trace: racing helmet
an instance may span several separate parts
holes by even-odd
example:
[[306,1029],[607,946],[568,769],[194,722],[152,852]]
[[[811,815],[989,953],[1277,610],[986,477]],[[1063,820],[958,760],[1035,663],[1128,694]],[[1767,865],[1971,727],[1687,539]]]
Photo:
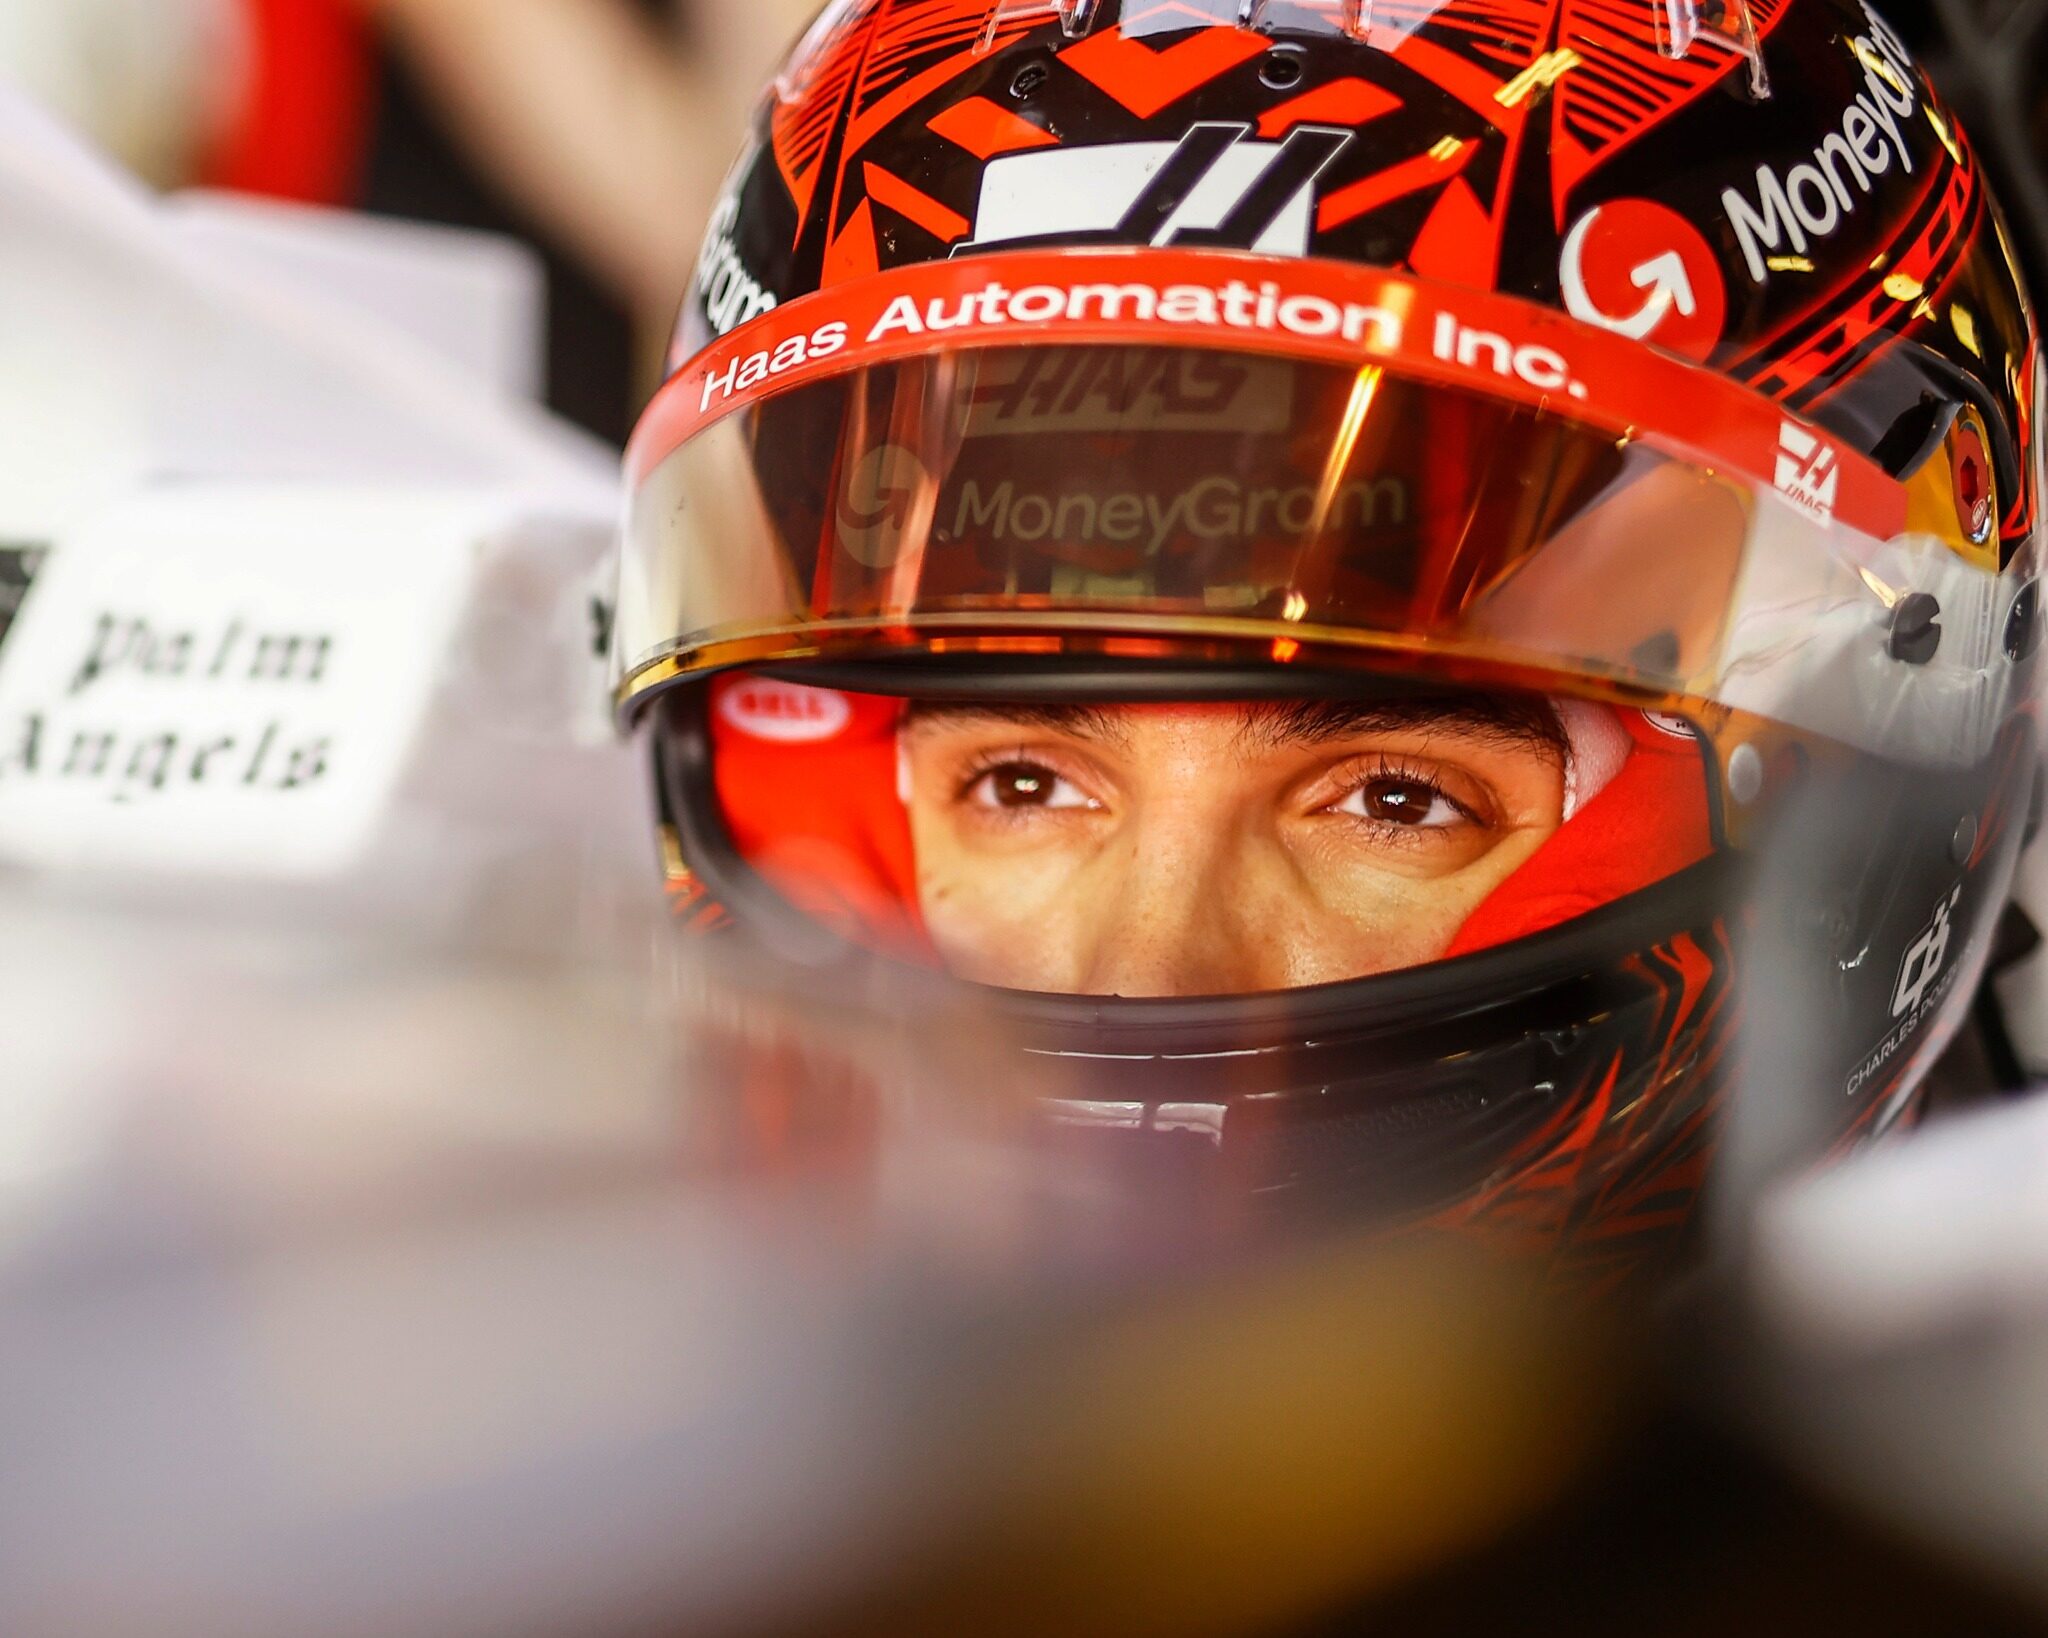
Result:
[[2038,343],[2002,225],[1970,145],[1894,31],[1861,0],[1567,0],[838,0],[816,20],[773,85],[710,224],[665,381],[636,431],[612,645],[618,716],[653,743],[671,897],[688,927],[808,961],[986,990],[1023,1051],[1061,1070],[1052,1116],[1123,1143],[1191,1146],[1257,1202],[1369,1198],[1405,1219],[1536,1249],[1570,1280],[1622,1279],[1684,1244],[1744,1047],[1756,972],[1797,1031],[1831,1144],[1907,1122],[1976,985],[2036,801]]

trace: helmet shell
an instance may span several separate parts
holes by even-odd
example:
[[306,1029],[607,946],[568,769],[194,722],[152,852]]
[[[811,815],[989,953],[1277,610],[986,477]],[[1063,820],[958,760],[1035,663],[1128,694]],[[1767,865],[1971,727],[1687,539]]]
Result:
[[1022,6],[982,0],[839,0],[818,18],[773,86],[711,224],[678,334],[677,360],[772,305],[875,271],[1021,245],[1175,245],[1355,262],[1503,292],[1710,365],[1823,425],[1896,472],[1925,457],[1958,405],[1974,405],[1987,428],[2007,551],[2032,527],[2032,349],[2025,297],[1977,158],[1897,34],[1862,0],[1729,0],[1722,10],[1519,0],[1325,6],[1174,0],[1167,4]]
[[[1673,700],[1708,753],[1717,858],[1566,925],[1448,960],[1276,998],[1007,997],[1033,1053],[1112,1068],[1115,1122],[1160,1137],[1198,1101],[1214,1105],[1217,1155],[1265,1199],[1365,1182],[1439,1224],[1548,1248],[1575,1279],[1623,1279],[1687,1232],[1732,1085],[1804,1090],[1807,1152],[1913,1119],[1926,1070],[1958,1027],[1985,962],[2036,801],[2036,343],[2022,286],[1975,154],[1896,34],[1861,0],[1340,2],[1336,3],[842,0],[817,19],[766,99],[712,221],[676,336],[676,365],[773,308],[842,284],[985,252],[1143,246],[1354,264],[1489,293],[1697,364],[1825,430],[1896,478],[1953,478],[1952,504],[1926,524],[1937,556],[1978,579],[2015,680],[1977,748],[1941,776],[1827,743],[1826,730]],[[653,715],[678,906],[700,925],[764,922],[777,913],[715,803],[702,679],[684,675]],[[977,684],[1091,699],[1067,654]],[[958,690],[909,666],[898,676],[805,674],[829,687]],[[1921,673],[1920,627],[1899,619],[1886,662]],[[1186,671],[1138,678],[1174,698]],[[1688,370],[1693,409],[1719,383]]]

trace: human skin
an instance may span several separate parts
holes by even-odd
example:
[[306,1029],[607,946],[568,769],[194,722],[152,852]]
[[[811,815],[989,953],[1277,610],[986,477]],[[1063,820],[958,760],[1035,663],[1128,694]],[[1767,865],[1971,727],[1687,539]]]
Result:
[[1133,996],[1251,993],[1353,978],[1441,958],[1469,914],[1559,827],[1564,797],[1564,741],[1541,705],[1474,700],[914,708],[901,731],[900,748],[924,923],[951,970],[976,980],[1023,990]]

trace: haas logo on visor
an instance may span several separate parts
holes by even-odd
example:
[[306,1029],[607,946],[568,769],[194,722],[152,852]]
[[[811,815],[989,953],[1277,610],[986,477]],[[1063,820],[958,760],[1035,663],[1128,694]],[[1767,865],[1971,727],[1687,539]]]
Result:
[[1315,180],[1350,140],[1350,132],[1318,126],[1298,126],[1281,142],[1247,140],[1249,125],[1217,122],[1193,125],[1178,142],[1141,142],[1034,151],[994,159],[983,174],[973,238],[956,248],[956,253],[1000,245],[1006,248],[1090,243],[1225,248],[1295,256],[1307,254],[1312,226]]
[[867,451],[853,464],[837,505],[835,518],[838,541],[849,557],[870,568],[887,568],[896,561],[914,508],[930,488],[929,474],[912,450],[886,442]]
[[1781,426],[1774,478],[1777,490],[1819,522],[1825,523],[1833,517],[1839,473],[1834,449],[1820,438],[1788,419]]

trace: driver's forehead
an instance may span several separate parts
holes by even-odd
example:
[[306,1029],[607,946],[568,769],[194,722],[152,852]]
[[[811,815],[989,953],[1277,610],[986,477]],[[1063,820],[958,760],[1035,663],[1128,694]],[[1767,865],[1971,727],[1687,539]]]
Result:
[[1235,702],[912,702],[905,721],[913,733],[945,730],[1049,733],[1119,750],[1166,738],[1211,742],[1224,750],[1315,748],[1376,736],[1419,735],[1564,760],[1566,741],[1555,710],[1542,697],[1460,692],[1383,698],[1270,700]]

